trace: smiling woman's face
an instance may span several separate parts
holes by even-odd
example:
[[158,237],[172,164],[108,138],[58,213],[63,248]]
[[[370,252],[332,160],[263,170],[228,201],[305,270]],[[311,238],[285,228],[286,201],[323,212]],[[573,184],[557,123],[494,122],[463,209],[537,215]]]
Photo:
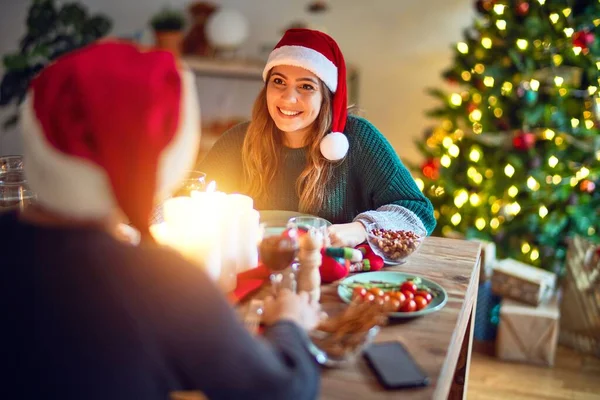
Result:
[[271,72],[267,86],[266,99],[269,113],[278,128],[286,134],[288,144],[299,148],[298,144],[303,143],[319,113],[323,99],[323,95],[320,82],[316,75],[301,67],[283,65],[274,67]]

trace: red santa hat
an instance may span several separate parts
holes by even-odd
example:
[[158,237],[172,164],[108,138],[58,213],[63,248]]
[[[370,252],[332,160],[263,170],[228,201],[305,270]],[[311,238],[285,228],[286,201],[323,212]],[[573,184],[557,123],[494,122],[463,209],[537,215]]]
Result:
[[163,51],[145,51],[132,44],[113,41],[101,41],[67,54],[45,68],[33,82],[22,107],[25,175],[41,206],[60,215],[80,219],[97,219],[110,215],[117,209],[121,209],[135,227],[147,236],[150,215],[155,201],[171,194],[194,163],[199,143],[199,111],[193,73],[181,69],[171,53]]
[[347,92],[345,60],[336,42],[328,35],[319,31],[306,29],[288,29],[270,54],[263,72],[263,78],[266,82],[269,71],[274,67],[280,65],[288,65],[301,67],[313,73],[320,78],[333,94],[332,109],[332,132],[325,136],[320,145],[320,150],[324,157],[332,161],[341,160],[347,153],[349,146],[348,140],[343,133],[347,118]]

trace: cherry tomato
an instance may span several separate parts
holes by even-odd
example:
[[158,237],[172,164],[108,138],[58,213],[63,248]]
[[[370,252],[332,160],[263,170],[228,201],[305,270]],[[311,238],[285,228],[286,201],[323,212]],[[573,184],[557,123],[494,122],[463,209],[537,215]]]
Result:
[[412,312],[416,311],[417,307],[416,303],[413,299],[409,299],[401,306],[400,311],[403,312]]
[[415,297],[418,296],[424,297],[428,304],[430,303],[433,297],[432,297],[431,293],[426,290],[419,290],[415,293]]
[[360,286],[358,286],[353,289],[352,298],[353,299],[362,299],[366,296],[367,292],[367,291],[364,287]]
[[368,292],[363,299],[363,301],[368,302],[374,302],[376,298],[376,296],[371,293]]
[[405,296],[407,300],[414,299],[414,293],[411,291],[403,290],[402,292]]
[[380,297],[384,296],[384,292],[381,288],[373,287],[368,290],[369,293],[371,293],[376,296]]
[[384,306],[384,310],[387,312],[394,312],[398,311],[401,305],[400,302],[397,298],[393,297],[389,297],[385,303]]
[[400,306],[402,306],[406,300],[406,296],[401,292],[392,292],[390,296],[396,299],[400,302]]
[[413,294],[417,292],[417,285],[412,281],[408,280],[401,284],[400,290],[403,292],[408,291],[409,291],[413,293]]
[[428,303],[427,301],[424,297],[420,296],[415,296],[414,300],[413,300],[416,304],[416,309],[419,310],[423,309],[423,308],[427,307]]

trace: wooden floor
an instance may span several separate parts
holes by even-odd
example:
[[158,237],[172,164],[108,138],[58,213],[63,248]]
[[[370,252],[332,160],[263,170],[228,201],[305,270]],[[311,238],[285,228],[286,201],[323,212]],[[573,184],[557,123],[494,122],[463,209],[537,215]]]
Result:
[[515,400],[524,399],[600,399],[600,359],[595,357],[582,355],[567,348],[558,347],[554,368],[523,364],[503,362],[491,356],[478,352],[473,352],[469,375],[467,399],[472,400],[505,399]]

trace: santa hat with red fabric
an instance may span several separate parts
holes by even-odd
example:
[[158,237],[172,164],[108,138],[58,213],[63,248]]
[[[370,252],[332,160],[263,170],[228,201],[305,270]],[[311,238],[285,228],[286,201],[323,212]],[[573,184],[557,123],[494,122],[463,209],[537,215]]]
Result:
[[147,51],[129,43],[114,41],[101,41],[67,54],[45,68],[33,81],[22,108],[25,174],[32,189],[37,195],[40,206],[59,215],[77,219],[101,219],[120,209],[143,235],[148,235],[149,218],[155,202],[172,194],[194,162],[199,143],[199,110],[193,75],[179,66],[172,54],[164,51]]
[[335,40],[323,32],[307,29],[288,29],[270,54],[263,72],[263,78],[266,82],[269,71],[274,67],[280,65],[287,65],[301,67],[313,73],[320,78],[333,94],[332,109],[332,132],[325,136],[320,145],[321,154],[330,161],[336,161],[344,158],[347,153],[349,146],[348,140],[344,134],[347,117],[347,90],[345,61],[341,51]]

